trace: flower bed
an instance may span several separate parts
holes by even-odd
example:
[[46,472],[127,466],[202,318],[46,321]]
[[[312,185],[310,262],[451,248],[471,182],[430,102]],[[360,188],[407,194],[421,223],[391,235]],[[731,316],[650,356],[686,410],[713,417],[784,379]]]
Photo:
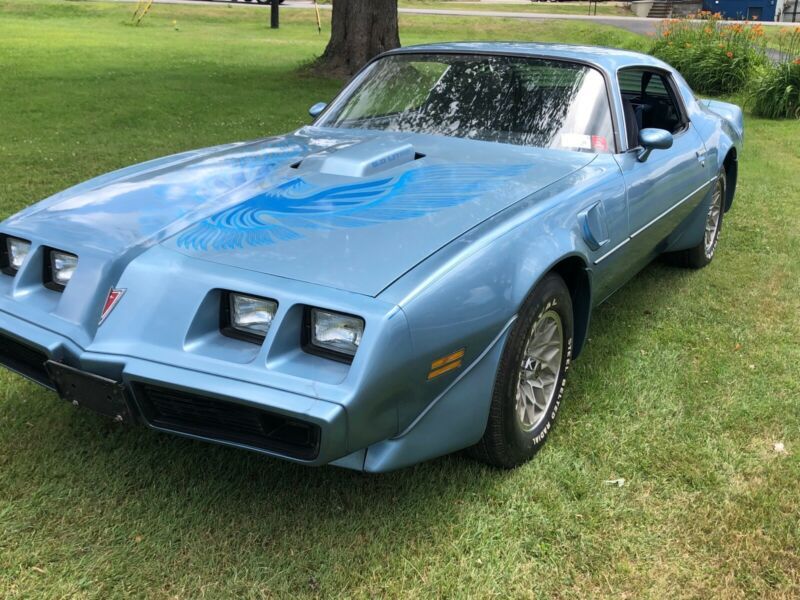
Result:
[[759,24],[725,24],[720,14],[703,11],[686,19],[671,19],[663,22],[650,52],[679,70],[695,91],[706,94],[727,94],[745,91],[749,82],[760,68],[768,63],[763,27]]

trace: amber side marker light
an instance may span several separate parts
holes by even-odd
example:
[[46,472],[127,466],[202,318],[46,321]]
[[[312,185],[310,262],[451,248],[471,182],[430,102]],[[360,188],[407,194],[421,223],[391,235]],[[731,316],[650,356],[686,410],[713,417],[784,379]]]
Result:
[[465,351],[464,347],[448,355],[431,362],[431,369],[428,375],[427,379],[430,380],[450,371],[461,367],[462,363],[461,359],[463,358]]

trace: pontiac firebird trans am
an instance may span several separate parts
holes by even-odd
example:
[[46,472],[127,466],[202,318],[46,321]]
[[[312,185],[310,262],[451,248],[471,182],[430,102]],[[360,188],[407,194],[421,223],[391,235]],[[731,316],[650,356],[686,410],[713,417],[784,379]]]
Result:
[[369,63],[329,106],[313,106],[314,123],[285,136],[186,152],[101,176],[33,205],[0,224],[0,363],[55,391],[64,399],[124,422],[142,423],[154,429],[252,450],[309,465],[331,464],[371,472],[387,471],[466,448],[489,464],[511,468],[531,458],[544,442],[557,416],[569,365],[585,344],[591,311],[655,257],[666,253],[686,267],[700,268],[712,261],[725,212],[733,202],[743,130],[742,110],[728,103],[697,99],[678,72],[650,56],[604,48],[512,43],[457,43],[412,47],[386,53]]

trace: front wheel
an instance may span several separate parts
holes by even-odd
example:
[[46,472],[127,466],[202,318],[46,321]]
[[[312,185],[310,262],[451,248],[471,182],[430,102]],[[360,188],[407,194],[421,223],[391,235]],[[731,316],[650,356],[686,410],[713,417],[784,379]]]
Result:
[[541,447],[552,428],[560,405],[572,354],[573,324],[572,302],[568,289],[560,276],[550,273],[540,282],[526,300],[510,333],[498,369],[487,426],[482,439],[470,452],[474,457],[496,467],[511,468],[530,460]]

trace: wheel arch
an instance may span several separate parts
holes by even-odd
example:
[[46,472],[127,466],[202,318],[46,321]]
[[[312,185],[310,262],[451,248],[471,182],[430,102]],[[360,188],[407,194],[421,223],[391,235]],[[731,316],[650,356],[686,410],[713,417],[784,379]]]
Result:
[[727,151],[722,165],[725,171],[726,176],[725,187],[725,212],[729,211],[733,202],[738,176],[738,155],[736,147],[734,146]]
[[[587,339],[592,305],[591,296],[591,279],[587,261],[577,253],[563,257],[556,262],[541,276],[543,277],[550,273],[556,273],[563,279],[570,293],[573,309],[574,330],[573,335],[573,358],[577,357],[581,352]],[[529,294],[537,286],[541,278],[530,288]]]

